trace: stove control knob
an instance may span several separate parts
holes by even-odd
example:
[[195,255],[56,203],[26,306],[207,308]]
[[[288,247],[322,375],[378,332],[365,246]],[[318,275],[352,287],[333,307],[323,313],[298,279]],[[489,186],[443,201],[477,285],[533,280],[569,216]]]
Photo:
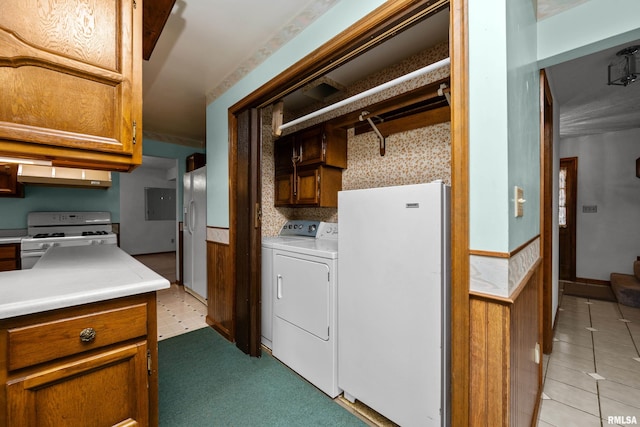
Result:
[[46,243],[41,243],[38,245],[40,249],[46,249],[50,247],[50,244]]

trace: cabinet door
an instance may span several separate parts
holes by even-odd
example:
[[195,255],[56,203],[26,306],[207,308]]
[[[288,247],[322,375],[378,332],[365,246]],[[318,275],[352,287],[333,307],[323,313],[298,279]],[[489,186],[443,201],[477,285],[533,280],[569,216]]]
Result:
[[292,158],[294,155],[293,136],[289,135],[276,140],[274,144],[274,166],[276,175],[285,172],[290,172],[293,168]]
[[126,170],[141,162],[142,130],[141,40],[142,8],[132,0],[101,1],[97,0],[52,0],[45,2],[33,0],[4,0],[0,17],[0,86],[4,92],[0,100],[0,152],[9,155],[53,159],[54,164],[76,166],[101,167],[113,170]]
[[147,372],[147,347],[145,341],[101,353],[31,373],[8,382],[6,389],[8,404],[7,416],[13,426],[65,427],[111,425],[126,422],[130,425],[148,425]]
[[17,178],[17,174],[18,164],[0,164],[0,196],[13,196],[17,194],[18,186]]
[[303,166],[323,163],[325,161],[326,139],[325,137],[324,126],[315,126],[297,133],[295,142],[296,154],[299,158],[298,165]]
[[293,182],[294,176],[291,172],[290,174],[276,175],[274,183],[274,206],[286,206],[292,204],[293,200]]
[[313,168],[315,169],[302,170],[298,170],[297,177],[297,195],[294,200],[297,205],[316,205],[319,203],[320,195],[320,168]]

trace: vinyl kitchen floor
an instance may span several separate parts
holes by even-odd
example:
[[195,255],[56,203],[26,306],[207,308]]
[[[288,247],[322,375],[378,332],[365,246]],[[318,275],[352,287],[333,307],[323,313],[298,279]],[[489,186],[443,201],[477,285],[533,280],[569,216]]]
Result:
[[171,282],[171,288],[157,292],[157,307],[158,339],[161,340],[209,326],[205,322],[207,311],[207,306],[185,291],[183,287],[176,284],[176,265],[175,252],[168,252],[156,254],[136,255],[135,258],[157,273],[161,275]]
[[560,306],[557,315],[553,351],[544,361],[544,385],[538,427],[554,426],[561,427],[577,426],[584,427],[628,426],[640,424],[640,308],[634,308],[610,302],[571,296],[561,294]]
[[161,340],[202,328],[207,327],[206,319],[207,309],[206,305],[185,291],[183,287],[173,283],[169,289],[157,291],[158,340]]

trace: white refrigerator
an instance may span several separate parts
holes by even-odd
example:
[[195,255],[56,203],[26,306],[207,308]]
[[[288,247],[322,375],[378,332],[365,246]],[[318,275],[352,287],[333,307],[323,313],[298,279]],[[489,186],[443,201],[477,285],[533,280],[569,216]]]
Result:
[[449,274],[450,262],[449,239],[449,187],[439,182],[432,183],[338,192],[339,249],[338,272],[338,387],[344,390],[346,399],[361,401],[401,426],[449,426]]
[[206,166],[184,174],[183,208],[183,276],[182,280],[185,290],[206,303],[207,298],[206,261]]

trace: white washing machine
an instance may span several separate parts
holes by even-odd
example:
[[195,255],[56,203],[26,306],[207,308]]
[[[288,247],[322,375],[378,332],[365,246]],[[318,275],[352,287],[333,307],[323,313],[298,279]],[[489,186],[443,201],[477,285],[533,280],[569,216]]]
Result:
[[284,243],[298,240],[310,239],[315,240],[320,221],[293,220],[289,220],[283,226],[278,236],[266,237],[262,237],[261,303],[261,341],[267,348],[272,349],[273,312],[273,291],[274,287],[273,276],[273,245],[277,243]]
[[273,355],[332,398],[342,393],[337,384],[337,294],[338,228],[336,223],[320,223],[316,238],[273,243],[272,274],[273,286]]

